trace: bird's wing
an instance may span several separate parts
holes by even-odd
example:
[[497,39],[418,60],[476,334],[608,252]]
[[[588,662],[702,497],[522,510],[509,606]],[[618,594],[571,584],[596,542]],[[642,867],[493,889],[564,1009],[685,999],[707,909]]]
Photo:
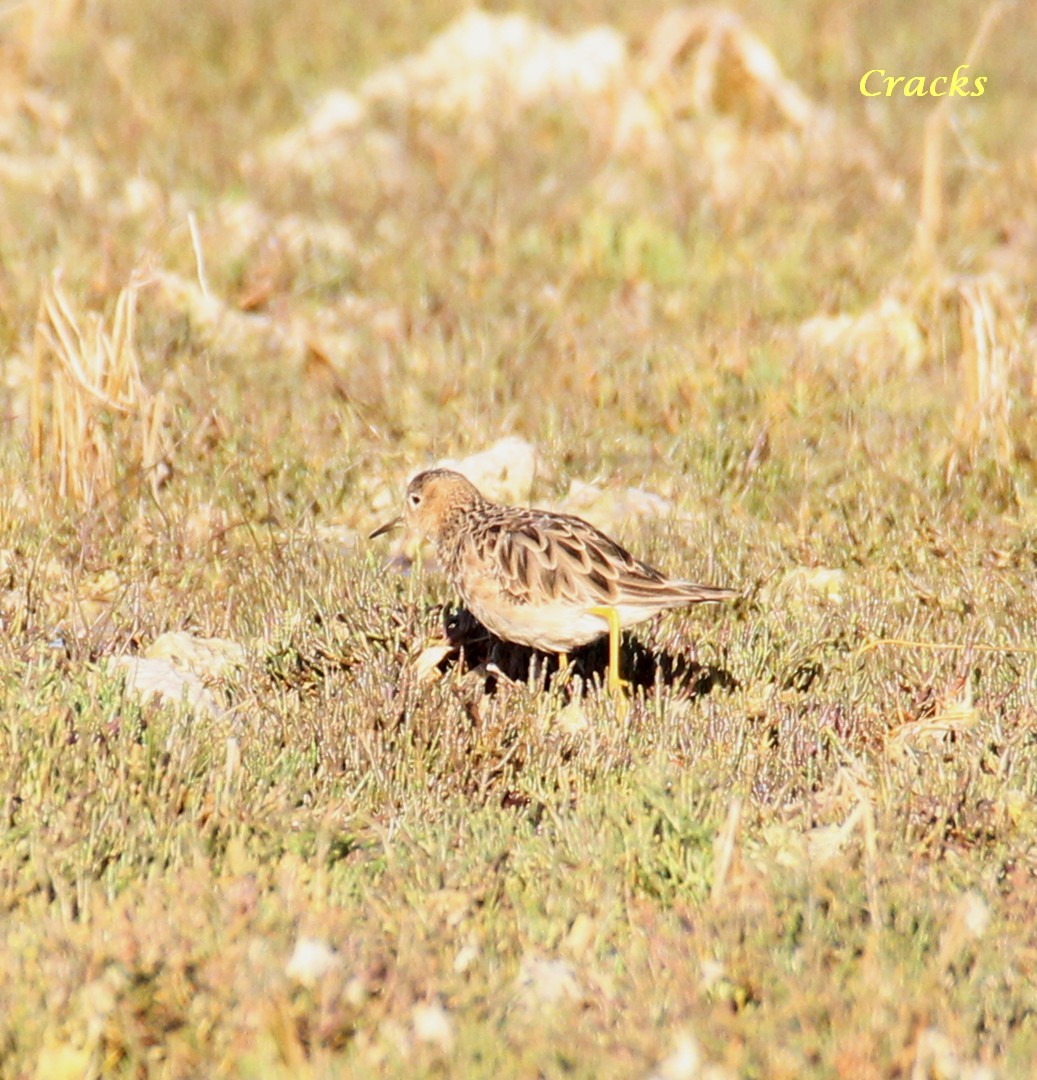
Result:
[[667,581],[659,572],[638,560],[608,536],[582,520],[571,516],[533,511],[514,512],[487,522],[474,541],[479,546],[483,564],[496,570],[501,591],[517,603],[543,602],[553,600],[581,606],[608,605],[624,597],[661,601]]

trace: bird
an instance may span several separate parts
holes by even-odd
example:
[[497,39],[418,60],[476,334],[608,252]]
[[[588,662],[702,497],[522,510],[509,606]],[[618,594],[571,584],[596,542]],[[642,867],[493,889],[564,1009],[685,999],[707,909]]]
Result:
[[465,605],[485,628],[502,640],[558,654],[563,668],[571,651],[607,635],[609,639],[608,688],[614,693],[626,685],[619,672],[619,632],[664,611],[698,603],[731,600],[741,595],[735,590],[674,579],[638,559],[599,529],[577,516],[545,510],[497,504],[484,497],[472,482],[456,471],[435,467],[417,474],[407,485],[404,512],[371,533],[371,540],[402,524],[432,543],[444,571]]

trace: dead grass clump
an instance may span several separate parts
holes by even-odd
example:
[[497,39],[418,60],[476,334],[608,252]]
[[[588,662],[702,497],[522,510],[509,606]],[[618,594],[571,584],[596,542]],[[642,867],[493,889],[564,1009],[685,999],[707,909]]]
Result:
[[493,134],[502,122],[514,122],[527,110],[563,103],[592,119],[607,118],[609,105],[627,70],[626,40],[614,29],[599,26],[569,38],[521,14],[499,15],[473,10],[460,15],[422,50],[375,70],[355,91],[333,90],[317,102],[308,121],[272,142],[265,155],[267,163],[314,177],[335,164],[335,159],[354,156],[358,150],[371,155],[372,164],[388,177],[404,165],[388,121],[402,113],[449,128],[457,125],[473,146],[490,153],[495,145]]
[[140,281],[134,279],[120,292],[110,326],[97,314],[76,312],[55,279],[43,289],[36,321],[30,391],[31,456],[39,489],[86,509],[112,490],[121,472],[133,472],[146,478],[153,492],[158,488],[166,403],[163,393],[148,391],[141,378],[136,340],[136,312]]
[[1022,316],[1008,293],[1004,281],[994,274],[982,278],[964,282],[958,287],[962,347],[960,377],[961,395],[955,417],[956,436],[961,450],[973,461],[982,446],[989,447],[995,459],[1002,464],[1008,464],[1014,450],[1010,419],[1011,405],[1010,378],[1019,358],[1019,345],[1022,339]]
[[[0,28],[0,352],[9,411],[0,512],[0,804],[0,1076],[185,1075],[971,1076],[1033,1072],[1037,877],[1037,530],[1032,246],[1037,232],[1032,114],[1037,74],[1005,18],[976,68],[991,79],[984,99],[957,103],[945,131],[932,260],[911,263],[930,99],[861,99],[856,84],[870,65],[933,77],[964,58],[982,10],[852,5],[803,0],[758,14],[593,3],[541,16],[453,15],[437,5],[200,4],[190,19],[123,0],[15,8],[39,30],[39,49]],[[741,604],[646,622],[625,643],[626,702],[601,692],[602,644],[573,657],[566,676],[501,645],[490,672],[491,643],[444,607],[456,599],[430,559],[395,558],[361,538],[395,513],[405,472],[449,456],[474,469],[497,499],[572,509],[676,574],[744,587]],[[133,497],[165,444],[159,390],[177,398],[177,476],[135,520],[104,510]],[[146,300],[117,290],[143,258],[156,267]],[[950,445],[963,463],[950,486],[942,472]],[[300,100],[318,108],[298,129]]]
[[910,307],[895,297],[887,295],[859,314],[840,313],[834,315],[818,314],[800,323],[797,334],[799,344],[806,354],[827,367],[852,368],[856,375],[878,380],[887,379],[892,373],[903,374],[917,371],[926,354],[926,342],[916,314]]
[[798,130],[817,120],[818,108],[803,91],[783,73],[774,54],[734,11],[705,6],[693,8],[679,7],[663,13],[651,31],[642,59],[641,82],[647,92],[666,100],[671,113],[690,112],[697,114],[734,111],[768,126],[788,125]]
[[0,23],[4,31],[0,41],[0,56],[5,61],[0,67],[0,92],[11,76],[20,77],[43,57],[52,51],[57,43],[74,31],[85,6],[81,0],[58,0],[45,4],[13,1],[0,8]]

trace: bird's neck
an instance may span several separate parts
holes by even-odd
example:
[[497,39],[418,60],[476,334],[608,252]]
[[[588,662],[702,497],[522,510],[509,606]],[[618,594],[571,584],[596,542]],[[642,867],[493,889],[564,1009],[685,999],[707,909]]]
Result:
[[492,505],[487,500],[481,499],[453,507],[445,516],[441,523],[438,541],[436,545],[439,558],[448,563],[452,562],[469,530],[469,520],[474,515],[483,513]]

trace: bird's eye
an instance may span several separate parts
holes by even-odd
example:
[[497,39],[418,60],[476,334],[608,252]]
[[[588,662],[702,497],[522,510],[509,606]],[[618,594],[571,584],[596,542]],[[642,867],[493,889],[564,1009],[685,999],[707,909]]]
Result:
[[407,497],[408,504],[412,509],[416,509],[421,504],[421,495],[416,492],[410,492]]

